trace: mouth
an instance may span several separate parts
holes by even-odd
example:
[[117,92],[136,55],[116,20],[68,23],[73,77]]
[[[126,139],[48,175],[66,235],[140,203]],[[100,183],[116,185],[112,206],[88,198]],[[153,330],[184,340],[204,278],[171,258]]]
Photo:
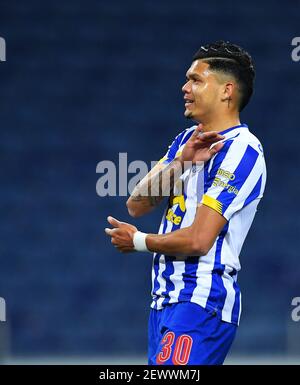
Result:
[[186,98],[184,98],[185,102],[185,107],[187,107],[191,106],[194,102],[194,100]]

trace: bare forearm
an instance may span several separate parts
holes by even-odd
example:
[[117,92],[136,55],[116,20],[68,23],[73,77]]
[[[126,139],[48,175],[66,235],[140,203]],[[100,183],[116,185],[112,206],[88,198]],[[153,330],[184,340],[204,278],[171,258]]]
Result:
[[150,211],[160,203],[165,196],[169,196],[176,182],[182,174],[183,170],[182,163],[179,158],[175,158],[174,160],[164,167],[149,173],[135,188],[126,204],[131,215],[135,212],[142,214]]
[[198,241],[194,234],[191,226],[181,229],[165,234],[148,234],[146,238],[146,243],[147,247],[150,251],[159,253],[167,255],[172,255],[178,257],[177,259],[181,259],[183,260],[190,256],[196,256],[205,255],[206,253],[201,247],[199,240]]

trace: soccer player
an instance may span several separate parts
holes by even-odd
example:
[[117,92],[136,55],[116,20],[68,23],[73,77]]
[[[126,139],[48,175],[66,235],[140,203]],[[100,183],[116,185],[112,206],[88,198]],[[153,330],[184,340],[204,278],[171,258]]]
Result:
[[[241,314],[241,295],[237,280],[237,276],[240,269],[239,254],[256,212],[258,204],[263,195],[266,179],[266,169],[262,146],[259,141],[250,131],[247,125],[240,122],[239,113],[248,103],[253,92],[255,72],[251,57],[244,49],[228,42],[220,41],[202,47],[195,54],[191,65],[186,74],[186,82],[183,87],[186,117],[198,123],[177,135],[165,155],[136,187],[127,202],[129,214],[136,218],[149,212],[163,200],[163,195],[169,195],[168,203],[161,222],[158,234],[145,234],[132,225],[108,216],[112,229],[105,229],[115,247],[122,252],[142,251],[153,252],[152,287],[152,300],[149,321],[149,337],[148,360],[149,365],[222,364],[234,339]],[[182,167],[188,162],[191,167]]]

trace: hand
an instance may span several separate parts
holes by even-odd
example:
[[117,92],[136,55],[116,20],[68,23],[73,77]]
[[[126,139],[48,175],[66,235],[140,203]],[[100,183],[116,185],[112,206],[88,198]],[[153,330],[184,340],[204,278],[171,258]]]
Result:
[[108,215],[107,219],[110,224],[114,227],[113,229],[105,228],[105,232],[111,237],[111,243],[121,252],[126,253],[135,251],[133,241],[133,236],[136,231],[138,231],[136,227],[130,224],[120,221]]
[[199,124],[190,138],[186,143],[180,156],[178,157],[181,162],[190,161],[194,163],[201,161],[207,161],[213,156],[223,147],[224,143],[218,143],[211,148],[210,149],[211,145],[224,139],[225,137],[221,135],[214,131],[208,132],[202,132],[203,125]]

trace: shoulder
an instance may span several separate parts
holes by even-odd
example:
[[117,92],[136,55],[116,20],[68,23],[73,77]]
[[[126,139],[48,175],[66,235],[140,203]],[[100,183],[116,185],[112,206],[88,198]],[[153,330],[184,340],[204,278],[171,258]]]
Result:
[[219,152],[228,152],[228,155],[234,156],[240,154],[243,152],[252,153],[254,156],[256,152],[258,155],[263,154],[263,148],[261,143],[259,139],[251,132],[247,129],[248,130],[242,130],[236,135],[232,137],[225,138],[224,143],[224,148]]
[[263,148],[258,138],[248,130],[240,131],[237,135],[226,137],[223,141],[224,145],[222,149],[211,159],[211,167],[214,163],[215,166],[222,164],[231,164],[236,167],[238,166],[243,167],[259,162],[263,168],[264,163],[264,159]]
[[176,136],[175,139],[176,140],[178,141],[178,144],[183,144],[192,134],[197,126],[195,125],[185,129]]
[[187,141],[194,131],[197,126],[195,125],[185,129],[176,135],[173,141],[169,147],[176,146],[178,147],[182,145]]
[[245,145],[251,146],[252,148],[260,154],[263,154],[263,147],[260,140],[250,131],[248,130],[246,131],[241,133],[239,140],[239,141]]
[[182,131],[176,135],[172,142],[168,147],[168,149],[164,157],[157,161],[161,163],[166,162],[170,162],[170,160],[174,159],[176,155],[180,150],[189,138],[194,131],[197,126],[194,126],[187,128]]

